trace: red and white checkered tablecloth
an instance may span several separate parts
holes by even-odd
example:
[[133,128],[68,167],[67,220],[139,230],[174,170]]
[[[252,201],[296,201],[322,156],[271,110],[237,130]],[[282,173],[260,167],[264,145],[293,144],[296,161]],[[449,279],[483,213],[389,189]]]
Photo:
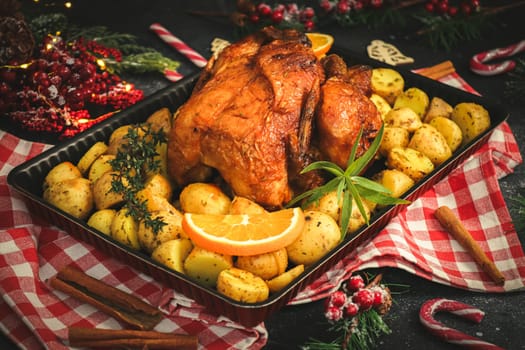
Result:
[[[125,291],[129,291],[163,310],[166,317],[154,330],[198,334],[201,348],[209,349],[256,349],[265,346],[268,335],[263,323],[253,328],[246,328],[227,319],[208,314],[200,305],[154,281],[149,277],[97,251],[88,244],[78,241],[56,227],[31,216],[21,197],[6,184],[7,175],[12,168],[37,155],[50,146],[26,141],[0,130],[0,294],[0,329],[7,334],[23,349],[67,349],[67,326],[78,326],[121,329],[121,324],[94,308],[48,287],[47,280],[65,265],[74,264],[90,275]],[[354,271],[372,267],[389,266],[401,268],[430,280],[474,291],[503,292],[525,288],[525,257],[500,190],[497,179],[512,172],[514,167],[523,161],[509,126],[505,123],[496,129],[486,145],[443,180],[404,210],[368,244],[343,260],[296,297],[291,303],[302,303],[325,297]],[[504,287],[494,286],[465,252],[439,225],[431,214],[439,205],[447,205],[454,210],[507,278]],[[452,77],[452,81],[460,88],[463,82]],[[465,83],[464,89],[474,91]]]

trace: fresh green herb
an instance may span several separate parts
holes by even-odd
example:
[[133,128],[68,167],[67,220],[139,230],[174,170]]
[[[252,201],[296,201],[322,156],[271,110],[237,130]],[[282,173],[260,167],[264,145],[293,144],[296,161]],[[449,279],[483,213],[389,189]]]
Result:
[[144,184],[147,174],[158,172],[160,168],[160,162],[156,157],[158,154],[156,150],[156,146],[166,141],[166,137],[162,131],[154,132],[149,123],[128,128],[128,133],[124,136],[125,141],[119,149],[115,158],[109,162],[116,173],[112,182],[112,191],[123,195],[125,206],[128,210],[126,214],[138,221],[142,221],[148,227],[152,229],[154,233],[158,233],[166,223],[160,218],[153,219],[150,212],[147,209],[147,205],[146,201],[141,201],[137,195],[140,190],[144,189]]
[[352,203],[354,200],[367,225],[369,225],[369,219],[363,203],[363,198],[372,202],[383,205],[398,204],[405,204],[410,203],[403,199],[395,198],[390,195],[392,192],[380,184],[364,177],[360,176],[365,168],[373,159],[380,145],[384,129],[384,125],[382,125],[376,137],[367,151],[359,158],[355,159],[359,141],[362,135],[362,129],[361,129],[351,150],[345,171],[337,165],[327,161],[321,161],[315,162],[307,166],[301,173],[304,173],[315,170],[323,170],[335,176],[325,184],[321,186],[307,191],[294,198],[286,205],[290,207],[304,200],[301,206],[306,207],[311,203],[319,201],[321,197],[336,190],[338,199],[342,204],[340,223],[342,239],[346,236],[352,211]]

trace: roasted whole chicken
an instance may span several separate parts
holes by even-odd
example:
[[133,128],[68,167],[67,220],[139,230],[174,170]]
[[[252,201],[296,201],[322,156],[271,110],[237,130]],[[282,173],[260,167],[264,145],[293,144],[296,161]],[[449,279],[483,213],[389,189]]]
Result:
[[358,155],[366,150],[380,128],[382,120],[379,113],[369,98],[371,69],[363,66],[348,67],[339,56],[331,55],[319,60],[313,53],[309,39],[303,34],[294,30],[284,30],[268,27],[225,48],[216,58],[212,58],[202,72],[188,101],[176,112],[169,137],[168,160],[170,174],[179,185],[208,180],[218,173],[236,195],[247,197],[268,208],[281,208],[293,195],[323,183],[322,174],[310,173],[300,175],[300,170],[313,161],[325,159],[344,167],[362,126],[364,135],[359,142]]

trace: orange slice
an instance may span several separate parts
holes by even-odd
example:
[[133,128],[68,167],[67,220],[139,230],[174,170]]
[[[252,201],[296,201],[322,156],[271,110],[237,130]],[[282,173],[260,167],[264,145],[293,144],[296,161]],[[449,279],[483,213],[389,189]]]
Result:
[[182,226],[194,244],[208,250],[223,254],[235,256],[246,256],[266,253],[278,250],[294,242],[303,230],[305,220],[302,208],[298,207],[260,214],[231,214],[221,215],[185,213]]
[[319,59],[326,55],[332,46],[334,42],[334,38],[330,35],[321,33],[306,33],[307,37],[309,38],[312,43],[312,48],[315,54]]

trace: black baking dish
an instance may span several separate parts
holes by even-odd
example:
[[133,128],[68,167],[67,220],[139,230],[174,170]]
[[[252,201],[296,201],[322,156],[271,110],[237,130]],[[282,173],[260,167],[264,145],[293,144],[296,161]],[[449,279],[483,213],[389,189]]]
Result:
[[[403,205],[388,207],[373,216],[370,225],[349,236],[322,259],[309,268],[282,291],[272,295],[264,302],[253,304],[246,304],[232,300],[209,288],[199,285],[184,275],[171,270],[155,262],[143,253],[132,250],[88,226],[83,222],[44,202],[42,198],[42,183],[49,170],[59,163],[65,161],[76,163],[85,152],[97,141],[107,141],[112,131],[122,125],[141,122],[158,109],[167,107],[173,112],[188,98],[198,77],[194,75],[162,90],[67,141],[56,146],[13,169],[8,176],[8,184],[23,195],[31,212],[60,227],[75,237],[88,243],[103,252],[118,259],[136,269],[148,274],[156,280],[193,299],[215,314],[224,315],[246,326],[253,326],[265,320],[268,316],[287,304],[296,294],[324,273],[343,257],[374,236],[405,206]],[[405,79],[405,87],[419,87],[428,93],[430,97],[437,96],[442,98],[452,105],[462,102],[474,102],[483,105],[490,113],[492,124],[488,130],[467,145],[456,151],[453,157],[440,166],[405,194],[406,199],[413,200],[432,186],[472,154],[485,142],[496,127],[507,119],[507,113],[502,106],[488,99],[467,93],[463,91],[417,75],[403,69],[399,69]],[[362,63],[378,66],[385,66],[378,62],[362,59],[356,54],[336,50],[349,64]]]

